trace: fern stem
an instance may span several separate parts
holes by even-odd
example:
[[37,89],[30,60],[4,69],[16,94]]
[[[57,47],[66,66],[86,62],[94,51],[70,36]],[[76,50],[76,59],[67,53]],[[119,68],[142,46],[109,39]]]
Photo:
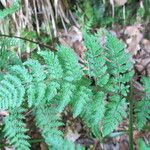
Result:
[[46,48],[50,49],[54,51],[56,49],[53,47],[40,42],[31,40],[26,38],[12,35],[0,34],[0,38],[1,37],[14,38],[19,39],[30,42],[31,43],[38,44],[36,45],[42,46]]
[[132,81],[131,81],[130,85],[130,89],[129,104],[129,150],[133,150],[133,90]]

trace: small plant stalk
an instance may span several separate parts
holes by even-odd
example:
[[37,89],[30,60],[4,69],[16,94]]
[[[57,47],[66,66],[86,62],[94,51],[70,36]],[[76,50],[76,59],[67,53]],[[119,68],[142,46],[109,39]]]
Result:
[[133,91],[132,82],[131,80],[130,89],[129,104],[129,150],[133,150]]

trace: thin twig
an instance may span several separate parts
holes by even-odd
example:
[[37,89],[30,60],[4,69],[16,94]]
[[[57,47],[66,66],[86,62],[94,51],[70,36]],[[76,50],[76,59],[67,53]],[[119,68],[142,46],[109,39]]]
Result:
[[40,42],[31,40],[26,38],[12,35],[0,34],[1,37],[16,38],[19,39],[33,43],[38,45],[52,50],[55,51],[55,48],[53,47]]

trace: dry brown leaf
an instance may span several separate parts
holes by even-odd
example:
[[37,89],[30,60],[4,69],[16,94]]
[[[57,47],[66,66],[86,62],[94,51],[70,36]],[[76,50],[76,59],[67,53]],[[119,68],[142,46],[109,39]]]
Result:
[[150,40],[144,39],[143,39],[142,43],[144,46],[144,48],[146,51],[147,52],[150,54]]
[[84,57],[85,48],[81,42],[77,41],[73,43],[73,48],[76,53],[79,57],[83,59]]
[[4,116],[8,116],[10,114],[6,111],[0,111],[0,115]]
[[8,150],[16,150],[14,148],[10,147],[6,147],[3,149]]
[[114,0],[115,2],[118,6],[122,6],[126,4],[125,3],[128,1],[126,0]]
[[128,146],[127,140],[126,142],[125,140],[121,142],[119,148],[119,150],[128,150],[129,144]]
[[43,142],[41,142],[40,145],[41,150],[48,150],[48,146]]
[[126,40],[127,46],[128,44],[127,51],[128,53],[129,51],[132,55],[136,55],[137,53],[140,49],[140,45],[139,45],[143,38],[143,34],[141,32],[141,26],[139,25],[133,25],[135,26],[130,26],[126,27],[125,31],[125,35],[129,36],[128,37]]
[[69,44],[69,47],[73,47],[73,43],[75,43],[77,41],[81,42],[83,38],[82,33],[77,27],[73,26],[69,29],[68,33],[66,33],[63,31],[60,32],[59,34],[60,34],[59,38],[59,42],[64,45],[67,43],[68,46]]
[[64,31],[58,32],[60,33],[59,42],[63,45],[67,46],[73,49],[74,49],[74,50],[79,57],[79,61],[84,62],[83,58],[84,58],[85,47],[84,46],[82,43],[83,37],[82,32],[79,30],[80,29],[74,26],[73,26],[69,29],[68,33],[62,32]]
[[67,140],[68,139],[70,141],[75,142],[80,136],[80,134],[76,131],[74,132],[70,129],[69,128],[65,136]]

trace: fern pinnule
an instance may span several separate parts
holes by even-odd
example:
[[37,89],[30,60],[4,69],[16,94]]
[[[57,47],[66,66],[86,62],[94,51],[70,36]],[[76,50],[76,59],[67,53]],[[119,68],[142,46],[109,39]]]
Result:
[[23,114],[22,113],[26,111],[23,108],[19,107],[17,109],[13,109],[11,110],[9,115],[5,117],[4,121],[5,125],[4,128],[5,136],[12,146],[17,150],[21,150],[25,149],[26,150],[30,150],[30,145],[28,141],[29,137],[29,136],[25,134],[28,130],[26,127],[25,123],[23,121],[25,118]]
[[28,105],[29,107],[36,106],[37,106],[43,103],[44,105],[46,101],[45,99],[46,87],[46,83],[45,85],[44,80],[43,82],[41,81],[42,82],[35,83],[33,82],[28,85],[27,90]]

